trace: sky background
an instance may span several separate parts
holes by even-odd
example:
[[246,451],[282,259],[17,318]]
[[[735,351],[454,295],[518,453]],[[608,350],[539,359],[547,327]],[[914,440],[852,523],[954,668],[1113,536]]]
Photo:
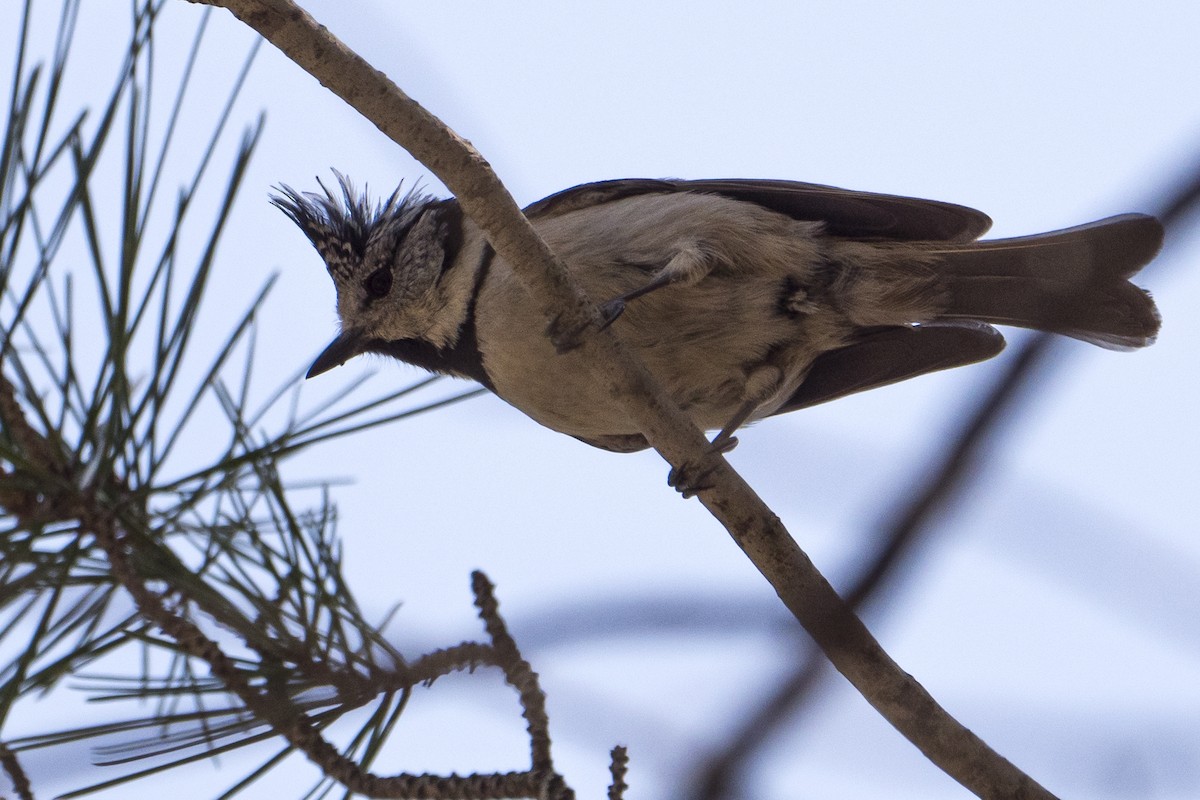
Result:
[[[1200,163],[1196,2],[828,3],[551,4],[341,2],[305,2],[315,17],[480,149],[522,205],[579,182],[621,177],[777,177],[952,201],[985,210],[995,221],[991,237],[1041,232],[1127,211],[1150,211]],[[1066,341],[1051,372],[992,449],[971,490],[955,504],[866,621],[891,654],[966,725],[1054,792],[1071,797],[1191,798],[1200,794],[1200,528],[1198,384],[1200,240],[1177,236],[1139,282],[1153,292],[1165,321],[1158,344],[1140,353],[1115,353]],[[798,642],[771,591],[698,501],[683,502],[665,483],[667,467],[656,454],[611,455],[541,427],[490,395],[317,448],[295,459],[284,474],[293,479],[336,478],[347,571],[365,606],[378,614],[402,602],[393,637],[406,654],[480,635],[467,585],[470,570],[482,567],[497,585],[502,608],[547,691],[557,765],[582,797],[602,797],[611,745],[631,746],[631,799],[679,797],[689,770],[785,671]],[[260,53],[234,118],[247,123],[265,108],[266,128],[219,256],[208,318],[214,338],[274,271],[282,276],[260,319],[261,392],[308,364],[336,332],[333,286],[305,237],[266,200],[278,182],[308,190],[333,167],[384,195],[400,181],[441,188],[428,172],[269,46]],[[731,459],[836,586],[853,576],[882,521],[931,465],[962,417],[1005,365],[997,362],[931,376],[764,422],[744,432]],[[756,761],[742,787],[747,798],[952,798],[966,796],[836,678],[816,703]],[[380,771],[485,771],[523,768],[528,751],[514,697],[493,677],[448,680],[415,698]],[[128,21],[108,4],[86,3],[68,92],[82,100],[108,92]],[[254,36],[224,12],[213,15],[198,91],[183,122],[203,130]],[[366,370],[376,392],[417,380],[419,370],[379,359],[358,359],[304,387],[312,401],[335,395]],[[146,796],[207,797],[248,763],[235,756],[145,786]],[[701,623],[638,634],[612,629],[671,607],[696,610]],[[202,10],[169,3],[158,36],[186,42]],[[47,796],[79,781],[43,755],[36,758]],[[272,784],[289,797],[312,776],[295,768]],[[421,397],[455,394],[468,386],[444,380]],[[159,53],[165,71],[186,47]]]

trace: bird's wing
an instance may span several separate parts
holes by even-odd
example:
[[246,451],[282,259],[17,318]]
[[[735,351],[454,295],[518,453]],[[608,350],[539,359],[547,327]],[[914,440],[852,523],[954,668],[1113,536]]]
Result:
[[824,222],[830,234],[844,237],[881,240],[967,242],[979,238],[991,227],[991,218],[977,210],[946,202],[847,190],[828,186],[783,180],[747,179],[676,180],[671,179],[619,179],[580,185],[549,196],[526,207],[525,214],[532,219],[553,217],[601,204],[643,194],[691,192],[714,194],[754,203],[799,220]]
[[962,322],[929,324],[915,327],[900,326],[877,329],[865,334],[855,343],[823,354],[816,359],[804,381],[788,401],[774,413],[779,414],[819,404],[851,394],[894,383],[924,374],[983,361],[996,355],[1004,348],[1004,339],[996,329],[983,323]]

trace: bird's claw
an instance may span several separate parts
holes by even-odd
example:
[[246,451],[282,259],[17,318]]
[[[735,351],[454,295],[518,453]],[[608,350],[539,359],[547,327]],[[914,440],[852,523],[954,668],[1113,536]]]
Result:
[[[582,345],[585,333],[593,326],[593,319],[588,319],[582,322],[573,322],[569,324],[564,320],[564,315],[559,314],[548,326],[547,333],[557,353],[561,355],[576,349]],[[599,314],[597,330],[605,330],[625,311],[626,303],[623,298],[617,297],[598,306]]]
[[601,321],[599,329],[603,330],[607,328],[620,317],[626,308],[626,301],[622,298],[618,297],[603,303],[599,308]]
[[680,492],[684,499],[689,499],[706,490],[712,488],[713,484],[704,482],[723,463],[721,456],[735,448],[739,442],[735,436],[722,433],[713,440],[700,458],[672,468],[668,475],[668,484]]

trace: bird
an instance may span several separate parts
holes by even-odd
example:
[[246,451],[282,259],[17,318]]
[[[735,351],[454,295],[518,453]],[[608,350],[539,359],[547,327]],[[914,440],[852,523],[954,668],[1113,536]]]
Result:
[[[602,320],[641,360],[681,411],[703,430],[718,432],[711,445],[722,452],[737,443],[733,432],[750,423],[917,376],[990,359],[1005,347],[996,324],[1052,332],[1118,351],[1151,345],[1161,321],[1151,295],[1128,280],[1158,254],[1164,229],[1152,215],[1128,213],[1060,230],[1013,238],[981,239],[992,224],[986,213],[952,203],[774,179],[618,179],[576,185],[528,205],[523,213],[588,297],[600,302]],[[518,277],[453,198],[435,198],[417,188],[376,202],[337,172],[338,191],[300,192],[281,184],[270,200],[301,228],[324,262],[336,288],[340,332],[307,370],[309,379],[364,353],[381,354],[441,374],[474,380],[543,425],[605,450],[632,453],[650,446],[632,419],[593,374],[578,349],[560,353],[546,334],[546,321]]]

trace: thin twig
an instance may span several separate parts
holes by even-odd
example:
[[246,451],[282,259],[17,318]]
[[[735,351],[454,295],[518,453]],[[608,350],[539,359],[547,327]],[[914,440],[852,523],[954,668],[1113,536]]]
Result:
[[0,742],[0,765],[7,774],[19,800],[34,800],[31,782],[18,760],[17,755],[4,744]]
[[[289,0],[192,0],[229,9],[429,168],[454,193],[464,210],[485,232],[500,257],[508,262],[551,324],[552,331],[591,329],[580,345],[591,368],[653,446],[674,468],[710,460],[707,439],[675,406],[610,331],[598,331],[599,315],[528,223],[485,160],[463,140]],[[719,456],[709,477],[713,487],[700,493],[700,500],[721,522],[837,668],[882,715],[942,769],[980,796],[1042,798],[1053,796],[954,719],[884,651],[793,540],[778,518]]]
[[416,659],[405,669],[404,679],[408,685],[423,684],[430,687],[439,678],[454,672],[464,671],[473,672],[480,665],[499,666],[497,657],[493,648],[483,644],[472,642],[465,642],[453,647],[435,650]]
[[628,755],[626,747],[618,745],[611,750],[610,773],[613,779],[608,791],[608,800],[624,800],[624,794],[628,786],[625,780],[628,764]]
[[479,614],[491,639],[498,663],[504,670],[507,680],[518,692],[531,743],[531,771],[551,771],[553,767],[550,749],[549,721],[545,706],[545,696],[540,687],[537,674],[521,655],[503,620],[499,614],[493,586],[482,571],[474,571],[472,575],[472,588]]

